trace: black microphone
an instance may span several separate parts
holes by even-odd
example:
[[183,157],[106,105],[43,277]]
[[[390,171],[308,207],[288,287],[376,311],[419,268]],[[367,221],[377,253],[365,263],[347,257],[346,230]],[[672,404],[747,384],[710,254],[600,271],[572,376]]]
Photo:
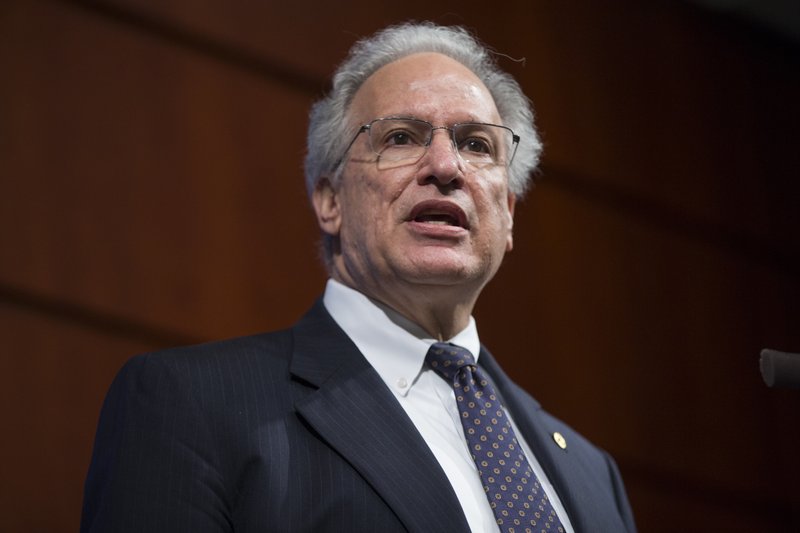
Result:
[[760,366],[761,373],[764,381],[769,387],[800,388],[800,354],[782,352],[769,349],[764,349],[761,351]]

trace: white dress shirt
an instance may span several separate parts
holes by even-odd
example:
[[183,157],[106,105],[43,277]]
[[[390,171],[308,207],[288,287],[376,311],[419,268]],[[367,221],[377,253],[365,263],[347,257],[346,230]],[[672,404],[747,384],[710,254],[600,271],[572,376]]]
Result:
[[[393,393],[429,447],[451,483],[473,533],[495,533],[499,531],[476,467],[470,455],[460,420],[454,392],[450,385],[424,364],[429,347],[438,340],[432,338],[421,328],[389,308],[334,280],[328,280],[323,300],[324,305],[335,321],[351,339]],[[509,417],[519,440],[533,469],[560,518],[567,532],[572,533],[572,528],[561,502],[513,421]],[[468,326],[454,337],[446,341],[467,348],[477,359],[481,350],[475,320],[471,316]]]

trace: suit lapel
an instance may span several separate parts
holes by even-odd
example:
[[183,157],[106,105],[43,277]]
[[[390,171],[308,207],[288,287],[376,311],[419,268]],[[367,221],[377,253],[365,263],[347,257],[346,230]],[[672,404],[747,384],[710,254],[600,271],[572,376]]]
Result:
[[443,471],[421,436],[380,377],[358,351],[355,346],[327,313],[321,303],[317,303],[294,329],[295,344],[291,367],[292,374],[317,389],[296,403],[297,411],[319,434],[322,438],[355,468],[391,508],[409,531],[463,532],[469,529],[458,501]]

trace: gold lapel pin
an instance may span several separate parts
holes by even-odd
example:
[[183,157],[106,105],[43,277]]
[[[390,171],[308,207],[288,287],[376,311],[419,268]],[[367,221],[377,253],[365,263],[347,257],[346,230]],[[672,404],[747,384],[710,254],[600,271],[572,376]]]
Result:
[[552,436],[557,445],[563,450],[567,449],[567,444],[565,439],[561,433],[559,432],[554,432]]

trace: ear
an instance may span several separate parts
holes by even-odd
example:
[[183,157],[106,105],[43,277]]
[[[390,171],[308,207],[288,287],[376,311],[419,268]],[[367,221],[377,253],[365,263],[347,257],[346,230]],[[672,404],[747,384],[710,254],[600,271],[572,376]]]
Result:
[[514,212],[516,201],[516,197],[513,193],[509,193],[507,198],[508,214],[508,230],[506,252],[510,252],[513,248],[513,222]]
[[341,225],[341,212],[339,202],[338,192],[331,181],[328,177],[321,177],[318,181],[312,194],[312,201],[320,229],[325,233],[331,236],[338,236]]

